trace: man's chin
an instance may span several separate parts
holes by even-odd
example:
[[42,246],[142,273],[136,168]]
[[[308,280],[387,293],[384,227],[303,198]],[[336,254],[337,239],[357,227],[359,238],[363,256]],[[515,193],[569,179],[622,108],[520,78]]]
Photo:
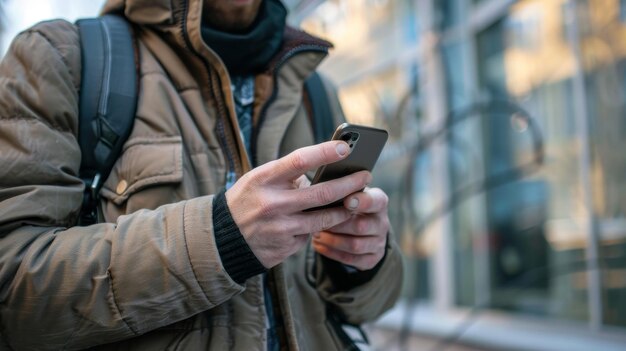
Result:
[[208,0],[205,4],[206,18],[210,26],[214,27],[220,30],[234,32],[244,32],[253,24],[258,14],[262,0],[229,0],[220,4],[211,3]]
[[231,3],[236,6],[250,6],[256,1],[254,0],[230,0]]

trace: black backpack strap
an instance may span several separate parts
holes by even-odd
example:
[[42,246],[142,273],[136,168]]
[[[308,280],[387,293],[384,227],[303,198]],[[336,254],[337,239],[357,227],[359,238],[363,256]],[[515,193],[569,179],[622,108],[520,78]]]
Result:
[[336,127],[335,125],[328,95],[321,77],[318,72],[315,71],[305,82],[305,93],[308,97],[309,108],[310,112],[308,114],[313,128],[315,144],[330,140],[334,132]]
[[[329,95],[327,90],[319,73],[315,72],[304,82],[304,102],[308,117],[313,129],[315,144],[330,140],[336,128],[330,103]],[[342,344],[342,350],[349,351],[359,351],[361,346],[368,348],[369,342],[367,336],[360,325],[353,325],[345,322],[345,319],[336,307],[327,302],[326,307],[327,322],[334,331]]]
[[80,33],[82,60],[82,75],[79,112],[79,143],[82,155],[80,171],[80,175],[85,183],[85,193],[79,225],[88,225],[97,222],[98,194],[120,153],[124,144],[131,132],[135,116],[138,90],[135,51],[130,25],[121,17],[113,15],[107,15],[97,18],[85,19],[77,21]]

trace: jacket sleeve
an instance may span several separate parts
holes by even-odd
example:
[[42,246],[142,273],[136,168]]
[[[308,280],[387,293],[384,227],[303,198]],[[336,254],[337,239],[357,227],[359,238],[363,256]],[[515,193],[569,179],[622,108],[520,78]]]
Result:
[[[382,261],[370,272],[349,273],[341,268],[339,263],[317,255],[315,267],[318,292],[323,299],[338,309],[344,319],[349,323],[358,324],[373,321],[393,306],[400,295],[403,277],[403,263],[399,247],[395,241],[393,233],[388,233],[386,252]],[[331,109],[334,113],[334,118],[337,125],[346,121],[334,85],[324,78],[325,89],[329,92]]]
[[164,206],[152,211],[144,210],[119,218],[116,223],[106,223],[85,227],[73,227],[81,205],[83,186],[78,176],[81,154],[76,138],[78,126],[78,92],[80,84],[80,50],[77,29],[70,23],[57,21],[40,24],[22,33],[17,37],[0,65],[0,349],[80,349],[128,338],[187,318],[224,302],[245,288],[232,280],[222,265],[213,234],[212,196]]
[[[393,234],[389,233],[385,256],[370,279],[364,282],[356,282],[351,288],[345,289],[346,279],[351,279],[343,274],[344,281],[331,276],[332,272],[329,268],[329,263],[317,256],[316,270],[317,288],[320,295],[323,299],[338,309],[345,321],[352,324],[360,324],[374,321],[394,305],[400,294],[402,285],[403,273],[403,263],[399,248],[393,238]],[[341,287],[337,282],[342,281]]]

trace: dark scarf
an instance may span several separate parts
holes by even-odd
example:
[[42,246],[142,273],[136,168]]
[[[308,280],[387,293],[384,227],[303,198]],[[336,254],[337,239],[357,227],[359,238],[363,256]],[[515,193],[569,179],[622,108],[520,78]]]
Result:
[[206,44],[219,55],[231,75],[237,75],[257,73],[264,68],[281,46],[286,22],[287,11],[279,0],[264,0],[260,7],[257,17],[247,32],[241,34],[224,32],[203,24],[202,29],[202,37]]

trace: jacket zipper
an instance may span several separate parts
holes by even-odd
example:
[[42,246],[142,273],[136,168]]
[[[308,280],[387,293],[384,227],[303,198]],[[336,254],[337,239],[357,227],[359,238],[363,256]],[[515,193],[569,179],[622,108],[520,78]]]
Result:
[[[226,176],[231,172],[236,172],[236,168],[234,164],[234,157],[226,139],[224,121],[224,112],[223,107],[218,98],[214,95],[215,99],[218,106],[217,110],[220,118],[217,123],[217,131],[218,141],[220,144],[226,155],[227,161],[229,165],[229,169]],[[210,80],[210,71],[209,66],[205,59],[194,49],[186,29],[187,18],[189,9],[189,0],[185,0],[183,3],[183,17],[181,23],[181,31],[186,48],[196,55],[202,62],[209,77],[207,82],[212,88],[212,83]]]
[[306,52],[317,52],[328,53],[328,48],[320,45],[301,45],[289,50],[280,60],[276,65],[273,72],[273,80],[274,82],[272,94],[269,99],[265,103],[261,111],[257,125],[253,128],[250,145],[250,156],[253,168],[257,165],[258,159],[257,161],[258,138],[259,132],[264,121],[269,107],[275,100],[277,96],[278,88],[276,83],[277,81],[278,72],[283,65],[290,59],[298,54]]
[[[259,131],[265,119],[268,107],[276,99],[278,87],[274,83],[272,94],[263,107],[260,114],[258,124],[253,127],[250,143],[250,153],[249,157],[251,165],[254,168],[257,164],[257,142]],[[317,52],[328,53],[328,48],[321,45],[301,45],[289,50],[281,59],[274,68],[273,77],[274,82],[276,82],[278,72],[282,66],[291,58],[299,53],[308,52]],[[184,0],[183,5],[183,11],[182,28],[183,40],[189,50],[195,53],[205,65],[205,69],[209,72],[208,64],[202,56],[194,50],[186,29],[187,17],[189,9],[189,0]],[[227,155],[228,161],[232,171],[235,171],[233,156],[227,142],[223,123],[218,123],[222,127],[218,129],[218,138],[221,145],[224,149]]]
[[[218,114],[220,115],[217,125],[217,132],[218,140],[225,151],[227,156],[227,160],[230,168],[226,176],[230,178],[230,172],[236,172],[236,168],[234,163],[234,159],[231,148],[228,144],[228,141],[226,137],[225,125],[227,113],[224,108],[223,103],[219,102],[224,98],[220,95],[219,99],[214,93],[216,101]],[[231,180],[228,178],[227,182],[228,184]]]

